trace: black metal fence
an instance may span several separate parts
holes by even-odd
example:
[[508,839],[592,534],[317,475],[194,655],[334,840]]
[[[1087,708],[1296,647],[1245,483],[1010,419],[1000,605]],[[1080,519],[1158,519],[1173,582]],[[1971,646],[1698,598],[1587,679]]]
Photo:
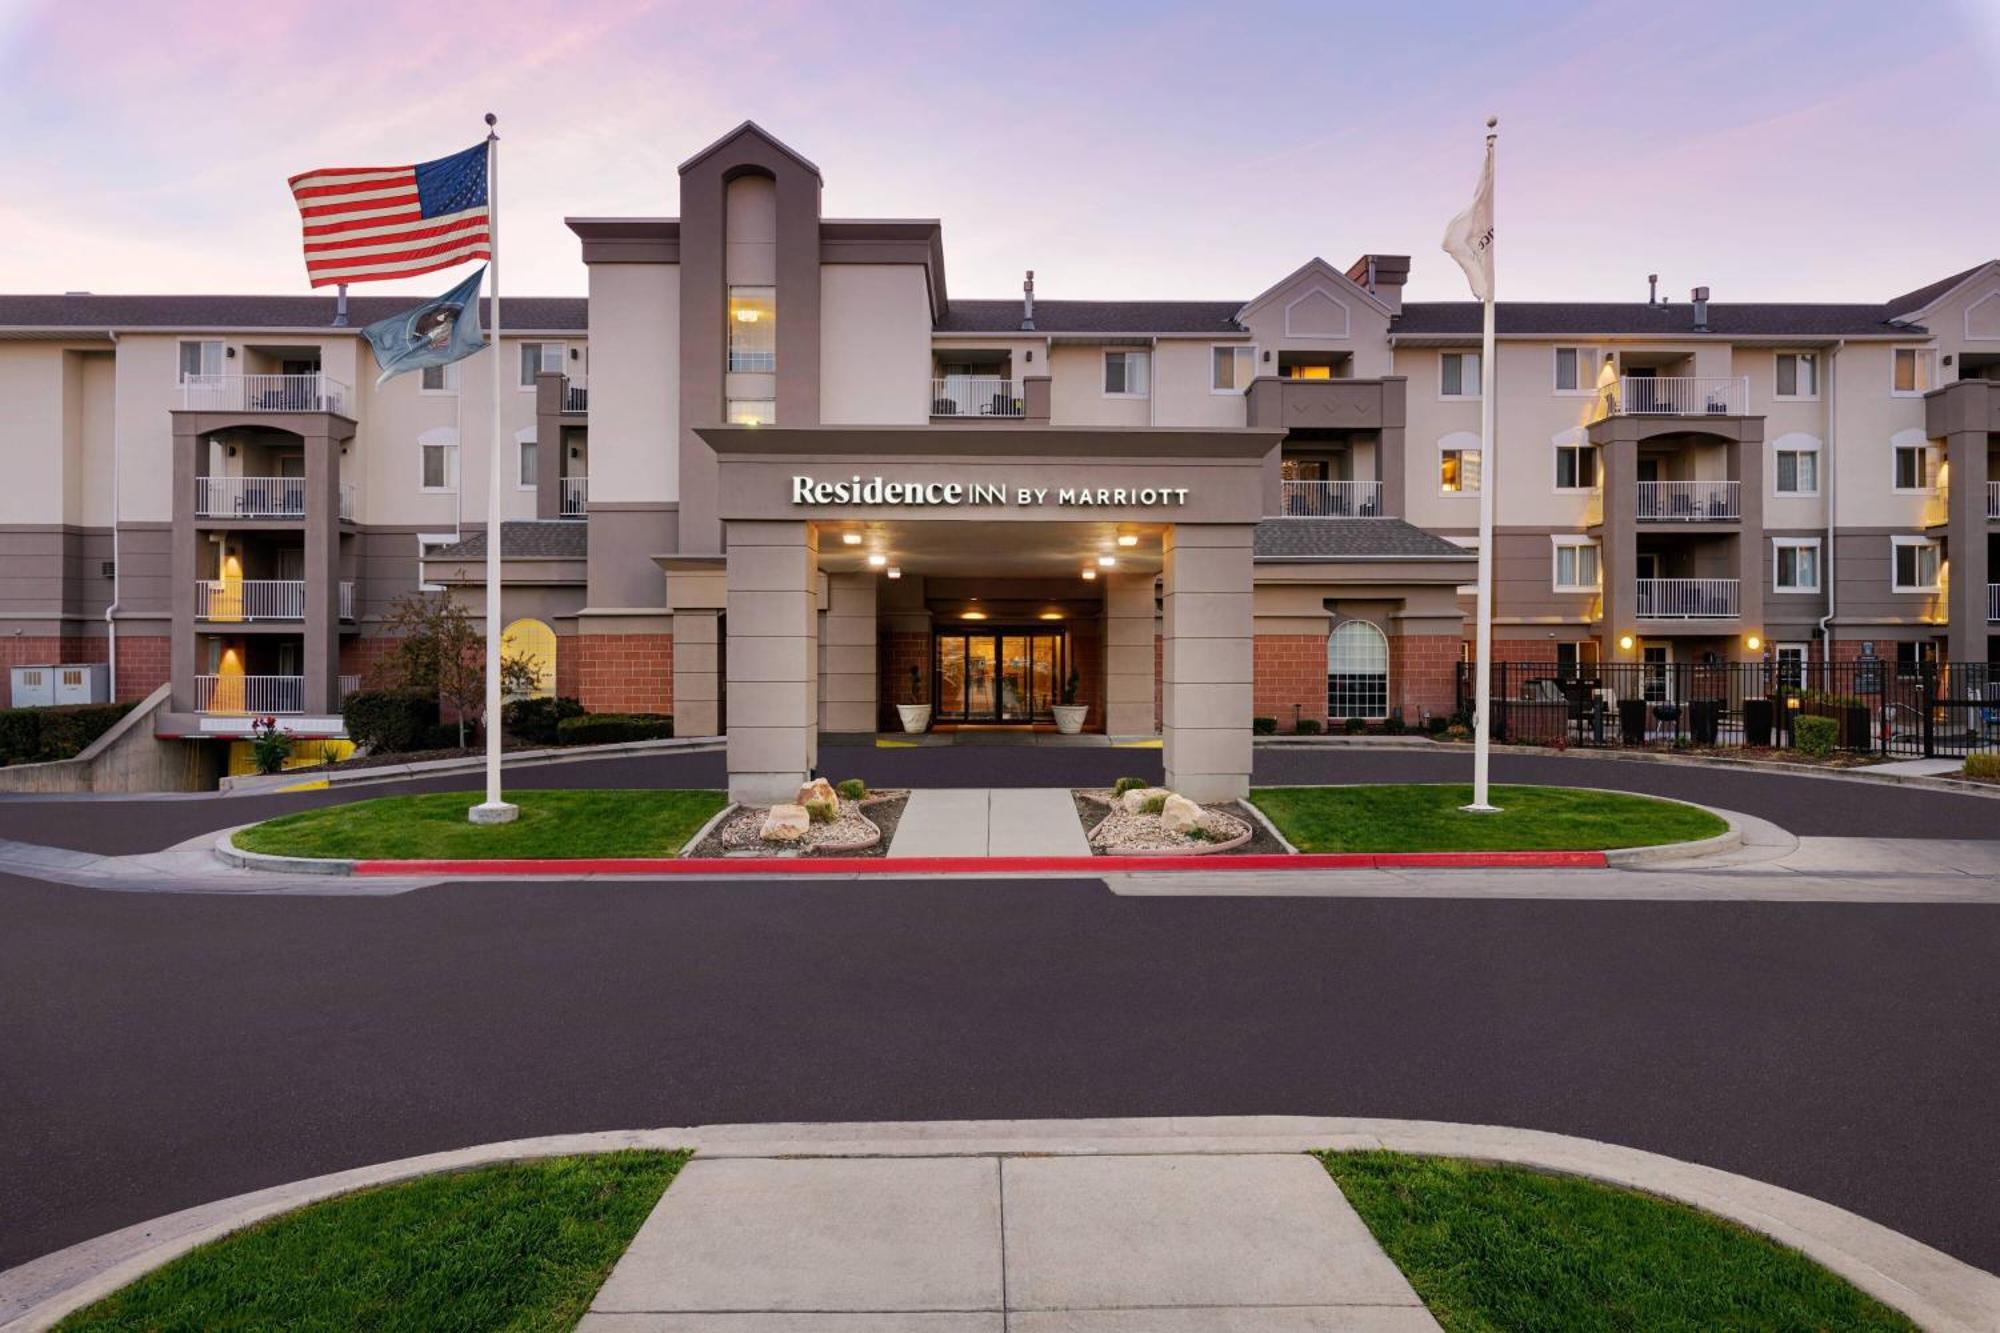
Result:
[[[2000,665],[1985,663],[1906,663],[1865,659],[1838,663],[1610,663],[1569,667],[1548,663],[1494,663],[1492,685],[1494,739],[1547,745],[1792,747],[1797,717],[1816,715],[1835,719],[1839,749],[1911,757],[1962,756],[1970,752],[2000,750]],[[1473,665],[1459,664],[1458,709],[1472,714]]]

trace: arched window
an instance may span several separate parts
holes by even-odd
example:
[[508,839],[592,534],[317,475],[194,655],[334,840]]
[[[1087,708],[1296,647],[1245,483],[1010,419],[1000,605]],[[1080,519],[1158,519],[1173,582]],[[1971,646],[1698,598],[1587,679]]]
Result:
[[527,665],[533,677],[533,688],[524,691],[517,688],[509,690],[511,697],[549,698],[554,696],[556,679],[557,639],[552,629],[540,620],[522,619],[511,623],[503,629],[501,644],[503,659],[520,661]]
[[1348,619],[1337,625],[1329,636],[1327,650],[1328,686],[1328,717],[1334,720],[1350,718],[1379,719],[1388,717],[1388,685],[1389,663],[1388,642],[1382,630],[1366,620]]

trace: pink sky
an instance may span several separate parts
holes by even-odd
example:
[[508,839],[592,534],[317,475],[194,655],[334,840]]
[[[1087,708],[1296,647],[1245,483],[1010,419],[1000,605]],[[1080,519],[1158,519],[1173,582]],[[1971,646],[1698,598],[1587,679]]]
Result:
[[[1641,299],[1649,270],[1673,296],[1706,282],[1719,300],[1878,300],[2000,253],[2000,177],[1990,145],[2000,99],[2000,0],[1814,3],[1305,5],[1023,3],[949,15],[937,5],[532,3],[336,6],[300,3],[0,3],[0,180],[0,291],[306,291],[287,176],[310,167],[410,162],[469,146],[489,108],[502,117],[505,289],[517,294],[581,293],[585,275],[564,215],[673,214],[676,164],[746,117],[755,119],[822,167],[827,215],[940,217],[952,293],[1009,297],[1032,266],[1043,297],[1248,297],[1315,253],[1342,265],[1367,249],[1413,254],[1412,297],[1463,298],[1463,280],[1436,247],[1445,222],[1470,195],[1485,113],[1501,115],[1499,285],[1504,299]],[[443,290],[435,275],[367,292]]]

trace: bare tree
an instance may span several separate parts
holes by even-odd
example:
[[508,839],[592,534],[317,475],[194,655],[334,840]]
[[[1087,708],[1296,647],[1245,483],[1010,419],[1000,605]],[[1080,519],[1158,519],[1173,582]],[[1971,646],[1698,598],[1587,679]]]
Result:
[[[484,719],[484,638],[471,615],[447,594],[409,593],[395,602],[384,617],[383,629],[394,638],[395,648],[371,673],[371,687],[431,692],[456,714],[460,749],[466,745],[465,721],[468,716],[481,717],[489,726],[498,720]],[[532,693],[538,681],[533,664],[521,655],[503,656],[501,667],[503,691],[511,694]]]

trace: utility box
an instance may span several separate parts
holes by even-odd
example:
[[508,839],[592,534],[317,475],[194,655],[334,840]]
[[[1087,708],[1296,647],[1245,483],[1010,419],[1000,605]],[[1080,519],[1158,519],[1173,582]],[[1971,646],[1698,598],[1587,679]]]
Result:
[[61,705],[103,703],[109,701],[109,670],[107,664],[54,664],[10,667],[11,700],[14,707],[43,707]]

